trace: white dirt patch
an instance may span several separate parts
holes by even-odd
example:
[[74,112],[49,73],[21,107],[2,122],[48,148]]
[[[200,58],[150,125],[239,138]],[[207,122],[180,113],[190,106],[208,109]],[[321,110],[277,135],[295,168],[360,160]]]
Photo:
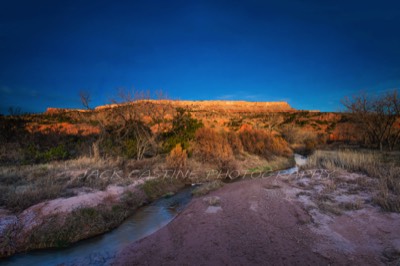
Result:
[[210,197],[205,197],[203,200],[207,205],[212,206],[216,206],[220,204],[221,198],[217,196],[212,196]]
[[107,187],[105,191],[98,191],[87,193],[80,193],[76,196],[71,197],[67,198],[60,198],[40,203],[29,208],[22,213],[23,218],[26,214],[39,209],[42,215],[49,215],[57,213],[67,212],[71,212],[75,209],[83,207],[94,207],[104,202],[105,198],[109,200],[117,199],[126,191],[132,189],[138,185],[143,184],[145,181],[156,178],[154,177],[148,177],[136,181],[129,185],[124,187],[120,186],[111,185]]
[[222,207],[218,206],[208,206],[206,210],[205,209],[205,213],[214,214],[220,211],[222,211]]
[[[378,207],[371,205],[373,193],[367,184],[373,184],[377,180],[363,175],[341,171],[333,175],[315,174],[305,177],[297,173],[282,178],[285,184],[281,189],[287,200],[300,202],[312,217],[311,221],[308,225],[311,231],[320,236],[314,244],[313,251],[329,258],[329,254],[340,252],[348,256],[349,261],[355,261],[361,253],[364,258],[370,258],[374,265],[384,262],[381,255],[388,251],[400,252],[400,214],[384,212]],[[339,215],[332,213],[319,207],[321,203],[334,206],[342,213]]]
[[253,201],[251,202],[250,203],[250,210],[255,211],[253,212],[257,212],[258,208],[258,203],[254,201]]
[[305,165],[307,161],[307,157],[303,156],[299,154],[295,154],[294,157],[295,162],[297,166],[301,166]]
[[68,198],[60,198],[47,201],[32,206],[25,210],[17,216],[13,215],[8,216],[6,215],[0,217],[0,238],[3,232],[9,228],[10,224],[18,224],[18,227],[21,228],[21,235],[27,233],[36,227],[46,222],[47,217],[53,215],[62,213],[66,214],[71,212],[76,209],[84,207],[95,207],[102,204],[112,203],[118,201],[125,191],[132,191],[139,185],[144,183],[146,181],[157,177],[149,177],[137,180],[130,185],[124,187],[112,185],[108,186],[104,191],[97,191],[86,193],[84,193],[85,189],[82,189],[78,195]]

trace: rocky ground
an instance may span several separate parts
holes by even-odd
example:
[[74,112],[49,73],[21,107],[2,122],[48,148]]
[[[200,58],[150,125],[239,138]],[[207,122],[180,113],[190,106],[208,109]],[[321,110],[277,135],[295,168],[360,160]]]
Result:
[[371,202],[374,195],[372,188],[376,185],[376,180],[359,174],[350,174],[346,172],[331,172],[320,170],[309,170],[288,175],[277,175],[262,179],[242,180],[226,185],[222,188],[208,195],[193,199],[189,206],[172,222],[154,234],[131,245],[118,253],[113,264],[118,265],[329,265],[400,265],[400,214],[385,212]]

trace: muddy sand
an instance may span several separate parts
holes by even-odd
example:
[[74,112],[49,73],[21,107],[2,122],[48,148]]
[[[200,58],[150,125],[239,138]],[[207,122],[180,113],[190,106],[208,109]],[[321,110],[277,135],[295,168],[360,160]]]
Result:
[[157,232],[129,246],[117,254],[114,265],[333,265],[400,265],[400,214],[384,212],[372,204],[373,193],[358,186],[354,180],[363,179],[375,182],[367,177],[343,172],[332,176],[321,174],[275,176],[263,179],[243,180],[225,185],[224,187],[205,196],[194,198],[188,207],[168,225]]

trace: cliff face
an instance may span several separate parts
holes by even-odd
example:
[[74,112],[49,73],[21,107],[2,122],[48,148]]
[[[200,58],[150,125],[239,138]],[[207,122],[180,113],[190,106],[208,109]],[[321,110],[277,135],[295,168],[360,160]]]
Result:
[[[264,112],[268,111],[275,112],[296,111],[286,102],[259,102],[237,101],[220,101],[216,100],[204,101],[197,101],[175,100],[144,100],[142,101],[150,102],[156,104],[167,104],[171,105],[175,107],[184,107],[189,108],[193,110],[222,111],[243,112]],[[118,107],[119,105],[115,104],[107,105],[96,107],[95,110],[101,110]]]
[[[290,112],[296,111],[286,102],[259,102],[237,101],[222,101],[218,100],[202,101],[171,100],[141,100],[137,102],[149,102],[155,104],[166,105],[170,105],[174,107],[180,107],[189,108],[193,110],[202,111],[200,110],[209,111],[217,111],[240,112]],[[88,110],[76,109],[54,108],[49,107],[46,111],[45,114],[57,114],[69,112],[73,111],[84,112],[89,112]],[[109,105],[99,106],[94,109],[97,111],[106,110],[120,106],[125,104],[111,104]]]
[[242,110],[240,109],[250,110],[255,109],[253,110],[274,111],[288,111],[295,110],[286,102],[258,102],[236,101],[175,101],[174,103],[178,105],[183,106],[202,108],[208,109],[209,108],[217,109],[221,109]]
[[89,112],[89,110],[78,109],[74,109],[60,108],[48,107],[45,112],[45,114],[60,114],[73,111],[76,112]]

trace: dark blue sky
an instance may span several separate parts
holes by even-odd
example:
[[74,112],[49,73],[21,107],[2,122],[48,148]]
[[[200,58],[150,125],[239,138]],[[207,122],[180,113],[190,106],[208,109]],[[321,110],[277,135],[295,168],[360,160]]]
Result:
[[116,89],[120,87],[152,90],[163,89],[172,99],[214,99],[262,101],[286,100],[297,109],[318,109],[324,111],[337,111],[340,107],[340,99],[346,95],[351,95],[361,90],[377,93],[400,86],[400,1],[323,1],[319,0],[291,1],[287,0],[275,1],[234,0],[184,1],[88,1],[24,1],[14,0],[0,2],[0,112],[5,113],[8,106],[20,106],[24,111],[39,112],[49,106],[64,107],[80,107],[78,92],[83,89],[91,93],[94,105],[104,104],[116,94]]

